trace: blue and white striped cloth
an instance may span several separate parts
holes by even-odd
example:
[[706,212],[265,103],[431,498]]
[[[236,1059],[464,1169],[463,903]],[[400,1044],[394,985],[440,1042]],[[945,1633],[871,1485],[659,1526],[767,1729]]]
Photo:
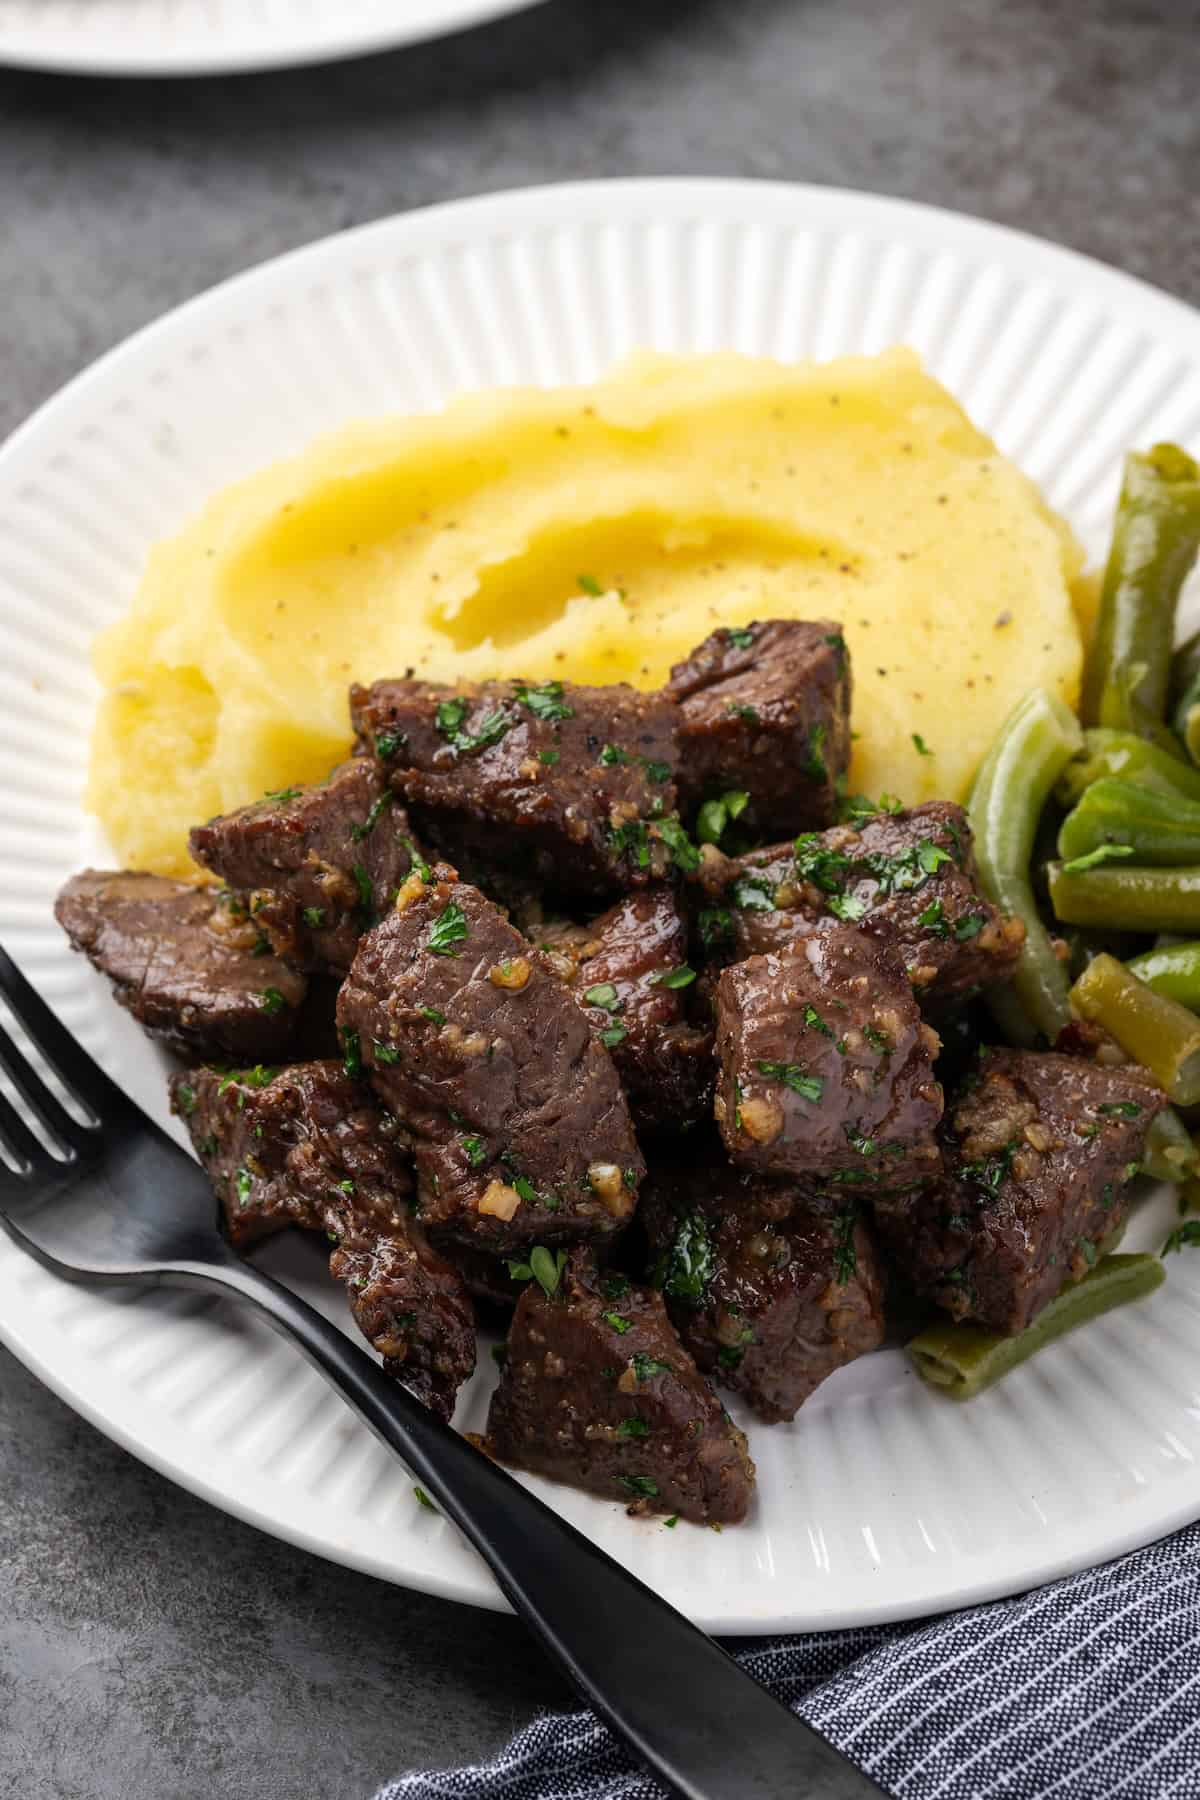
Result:
[[[923,1622],[788,1638],[740,1653],[740,1661],[894,1795],[912,1800],[1109,1800],[1200,1800],[1200,1527],[1193,1526],[1143,1551],[1017,1598]],[[589,1712],[538,1718],[489,1763],[449,1772],[404,1775],[382,1789],[375,1800],[663,1800],[659,1785],[633,1769],[605,1728]]]

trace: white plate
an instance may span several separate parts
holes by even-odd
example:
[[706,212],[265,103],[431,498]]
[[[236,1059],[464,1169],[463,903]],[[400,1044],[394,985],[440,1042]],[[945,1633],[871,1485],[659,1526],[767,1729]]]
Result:
[[0,64],[99,76],[193,76],[285,67],[362,55],[452,33],[537,4],[540,0],[0,0]]
[[[86,656],[93,632],[127,606],[150,542],[180,525],[212,489],[355,414],[432,407],[466,386],[585,381],[630,347],[732,347],[789,358],[912,343],[1099,552],[1126,445],[1200,437],[1200,322],[1191,310],[1125,277],[1021,235],[907,203],[797,187],[698,180],[557,187],[463,203],[373,225],[284,257],[193,302],[113,352],[51,402],[0,453],[0,934],[70,1025],[160,1121],[166,1118],[161,1060],[53,927],[49,910],[57,884],[93,850],[79,806],[93,689]],[[761,1484],[752,1520],[723,1534],[628,1521],[620,1507],[541,1483],[534,1484],[618,1557],[705,1625],[728,1633],[842,1625],[921,1613],[1015,1590],[1135,1546],[1200,1513],[1200,1258],[1182,1256],[1153,1300],[1087,1328],[964,1409],[929,1392],[894,1351],[864,1359],[827,1382],[790,1427],[751,1427]],[[296,1353],[242,1316],[192,1298],[108,1297],[61,1285],[0,1240],[0,1335],[25,1362],[104,1431],[183,1484],[276,1535],[395,1581],[488,1606],[501,1603],[485,1571],[446,1523],[419,1508],[403,1475]],[[310,1245],[274,1245],[264,1254],[339,1314]],[[487,1353],[459,1423],[481,1425],[492,1364]],[[1137,1220],[1137,1245],[1161,1243],[1170,1206]]]

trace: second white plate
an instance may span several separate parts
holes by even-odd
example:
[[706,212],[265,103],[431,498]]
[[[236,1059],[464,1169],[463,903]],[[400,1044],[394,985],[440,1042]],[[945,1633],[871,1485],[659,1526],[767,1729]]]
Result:
[[[93,697],[87,650],[95,630],[127,607],[150,543],[178,526],[212,489],[354,415],[435,407],[457,390],[502,383],[586,381],[631,347],[742,349],[789,359],[911,343],[1099,552],[1125,447],[1165,436],[1200,442],[1200,318],[1166,297],[1073,255],[983,224],[899,202],[797,187],[682,180],[532,190],[389,220],[287,256],[205,296],[133,339],[56,397],[0,454],[0,935],[69,1024],[158,1119],[166,1119],[163,1063],[53,926],[50,909],[57,884],[93,852],[79,800]],[[826,1383],[790,1427],[750,1427],[761,1483],[752,1520],[723,1534],[628,1520],[620,1507],[539,1482],[538,1489],[621,1560],[708,1627],[727,1633],[830,1626],[918,1614],[1017,1589],[1122,1551],[1200,1513],[1200,1259],[1179,1256],[1152,1301],[1078,1332],[966,1408],[930,1393],[895,1352],[865,1358]],[[485,1571],[446,1523],[418,1507],[407,1479],[295,1352],[243,1316],[192,1298],[118,1297],[63,1286],[0,1240],[0,1338],[108,1434],[198,1493],[277,1535],[392,1580],[487,1606],[501,1603]],[[268,1261],[340,1317],[312,1246],[276,1243]],[[458,1422],[481,1426],[493,1367],[486,1352]],[[1161,1243],[1170,1203],[1138,1218],[1136,1245]]]

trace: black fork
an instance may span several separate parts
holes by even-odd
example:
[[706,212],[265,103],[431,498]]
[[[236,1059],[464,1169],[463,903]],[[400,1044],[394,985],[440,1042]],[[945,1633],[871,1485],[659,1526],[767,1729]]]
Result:
[[421,1484],[487,1562],[505,1595],[597,1712],[669,1789],[692,1800],[787,1800],[806,1795],[850,1800],[882,1791],[738,1667],[719,1646],[398,1386],[365,1351],[289,1290],[234,1254],[217,1228],[215,1203],[204,1172],[119,1089],[67,1031],[0,947],[0,989],[27,1035],[90,1123],[81,1125],[0,1026],[0,1066],[58,1152],[52,1155],[8,1098],[0,1092],[0,1141],[12,1167],[0,1165],[0,1221],[17,1243],[60,1276],[84,1282],[159,1283],[238,1295],[299,1346]]

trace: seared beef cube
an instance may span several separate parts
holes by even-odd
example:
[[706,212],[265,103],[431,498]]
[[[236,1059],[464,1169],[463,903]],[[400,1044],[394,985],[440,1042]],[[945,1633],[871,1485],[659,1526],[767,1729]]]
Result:
[[551,1295],[531,1280],[519,1303],[509,1332],[507,1356],[488,1416],[489,1449],[502,1461],[626,1502],[634,1512],[661,1511],[701,1523],[735,1523],[746,1517],[755,1476],[745,1436],[728,1418],[672,1328],[660,1294],[631,1285],[624,1277],[599,1276],[590,1255],[573,1251]]
[[673,888],[661,885],[627,896],[587,926],[545,925],[529,933],[576,995],[601,1043],[609,1049],[623,1083],[637,1131],[685,1130],[706,1114],[714,1078],[712,1030],[689,1024],[685,1012],[695,974],[688,964],[688,927]]
[[840,626],[828,621],[769,620],[741,628],[717,630],[672,671],[666,692],[679,702],[680,801],[686,817],[703,801],[734,790],[750,796],[738,823],[760,837],[827,825],[836,817],[838,784],[849,763],[851,683],[848,654]]
[[717,902],[700,914],[700,934],[716,953],[743,956],[781,950],[832,918],[851,919],[899,955],[915,991],[925,1001],[938,1003],[1012,976],[1025,936],[1020,920],[1002,916],[980,891],[969,824],[961,806],[936,801],[892,814],[883,812],[730,862],[706,855],[704,880]]
[[192,830],[189,841],[193,855],[234,889],[250,893],[249,907],[255,922],[268,934],[275,949],[300,966],[343,974],[350,966],[359,936],[388,906],[410,869],[415,848],[408,817],[374,759],[360,756],[337,767],[325,784],[288,788]]
[[413,1189],[410,1161],[396,1122],[379,1108],[366,1084],[350,1078],[339,1063],[329,1061],[295,1065],[279,1071],[260,1067],[231,1074],[201,1068],[172,1078],[172,1107],[184,1117],[220,1201],[231,1241],[240,1249],[290,1224],[324,1233],[336,1245],[330,1259],[331,1274],[345,1286],[357,1325],[384,1360],[385,1368],[434,1410],[449,1418],[458,1387],[474,1370],[474,1312],[460,1276],[433,1250],[409,1212]]
[[543,959],[490,902],[443,865],[425,883],[414,873],[388,919],[365,936],[339,997],[338,1018],[350,1053],[360,1055],[383,1102],[404,1121],[414,1143],[420,1215],[433,1234],[495,1252],[583,1237],[607,1237],[623,1227],[634,1208],[643,1166],[616,1069],[571,995]]
[[742,1395],[760,1417],[769,1422],[788,1421],[828,1374],[881,1345],[884,1334],[882,1279],[872,1235],[844,1194],[838,1211],[798,1182],[772,1182],[736,1171],[715,1142],[701,1154],[651,1170],[639,1210],[653,1254],[653,1281],[663,1292],[672,1321],[702,1371]]
[[643,694],[625,685],[600,688],[514,681],[450,688],[405,679],[351,688],[351,711],[356,730],[390,772],[391,780],[453,862],[456,856],[565,894],[604,896],[660,879],[671,865],[672,855],[695,856],[671,815],[675,804],[676,708],[660,695]]
[[756,1173],[827,1181],[839,1186],[887,1189],[909,1186],[939,1173],[940,1158],[933,1134],[942,1111],[942,1092],[931,1071],[938,1037],[922,1020],[897,959],[855,927],[843,926],[816,934],[785,953],[756,956],[723,971],[717,987],[717,1051],[720,1067],[714,1110],[729,1154],[738,1165]]
[[69,879],[56,900],[55,916],[71,940],[114,985],[116,998],[146,1029],[186,1054],[238,1061],[278,1058],[286,1052],[308,987],[305,979],[269,952],[271,947],[236,896],[136,872],[103,872],[89,869]]
[[919,1195],[875,1198],[876,1217],[889,1249],[915,1286],[959,1319],[970,1318],[1006,1335],[1019,1333],[1064,1286],[1085,1276],[1101,1245],[1122,1225],[1128,1206],[1127,1184],[1136,1172],[1150,1124],[1165,1104],[1165,1096],[1136,1070],[1101,1066],[1065,1055],[1001,1049],[987,1051],[942,1125],[948,1172],[943,1180]]

